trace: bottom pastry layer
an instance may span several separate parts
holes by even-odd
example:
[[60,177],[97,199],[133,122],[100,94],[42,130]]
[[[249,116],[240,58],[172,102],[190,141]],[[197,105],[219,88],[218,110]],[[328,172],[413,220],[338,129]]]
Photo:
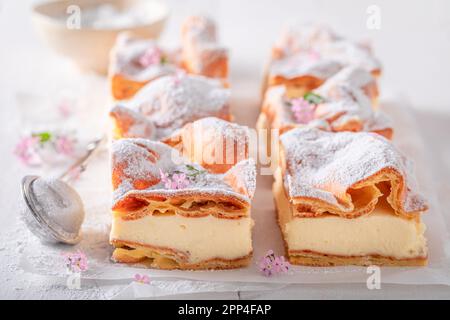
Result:
[[252,254],[242,257],[234,259],[230,259],[214,258],[194,263],[182,262],[177,256],[177,252],[173,250],[165,248],[159,248],[141,245],[124,241],[111,241],[116,248],[113,253],[113,260],[122,263],[137,263],[142,264],[150,268],[169,270],[210,270],[214,269],[218,270],[225,269],[234,269],[248,266],[251,260]]
[[408,259],[396,259],[388,257],[367,255],[368,256],[356,256],[354,257],[330,255],[310,252],[290,252],[288,258],[291,263],[296,265],[315,266],[321,267],[353,265],[364,266],[376,265],[381,266],[427,266],[427,257],[421,258],[423,257]]

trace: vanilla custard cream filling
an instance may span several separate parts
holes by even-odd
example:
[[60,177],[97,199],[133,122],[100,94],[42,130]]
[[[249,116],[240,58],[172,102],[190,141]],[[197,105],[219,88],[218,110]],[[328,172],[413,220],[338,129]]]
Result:
[[210,215],[203,217],[185,217],[178,215],[157,216],[147,215],[141,218],[134,220],[125,220],[114,214],[110,236],[111,240],[119,240],[133,242],[151,246],[167,248],[180,251],[187,255],[190,263],[195,263],[215,258],[220,258],[229,260],[243,257],[249,255],[252,251],[251,230],[253,225],[253,221],[250,217],[245,217],[237,219],[221,219]]
[[312,218],[293,217],[289,203],[284,191],[281,180],[281,175],[278,174],[273,189],[275,195],[279,218],[279,222],[289,251],[312,251],[318,253],[345,256],[355,256],[378,255],[400,259],[425,257],[427,253],[426,240],[424,236],[425,226],[420,220],[402,218],[385,209],[376,208],[372,213],[353,219],[347,219],[332,215]]

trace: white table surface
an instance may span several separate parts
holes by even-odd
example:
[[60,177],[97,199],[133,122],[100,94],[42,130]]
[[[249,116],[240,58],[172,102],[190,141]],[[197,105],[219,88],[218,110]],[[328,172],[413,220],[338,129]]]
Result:
[[[324,1],[271,1],[267,0],[249,1],[177,1],[168,1],[172,8],[172,15],[162,41],[175,46],[179,38],[178,33],[180,20],[188,14],[208,13],[218,21],[222,40],[231,50],[231,81],[234,107],[243,108],[256,119],[259,99],[258,95],[263,63],[268,54],[271,43],[279,32],[284,21],[290,20],[327,22],[349,37],[371,39],[376,52],[384,66],[382,91],[396,92],[408,97],[419,116],[419,127],[433,160],[430,167],[442,207],[450,207],[450,144],[447,140],[450,136],[450,96],[448,88],[450,81],[450,16],[450,2],[445,0],[415,1]],[[2,184],[0,196],[0,236],[10,235],[17,222],[20,179],[28,170],[19,164],[11,153],[23,127],[16,97],[18,93],[36,93],[52,95],[64,82],[68,86],[81,86],[87,76],[78,72],[66,59],[56,56],[43,45],[37,37],[30,20],[30,4],[36,1],[12,1],[0,0],[0,123],[0,180]],[[381,290],[368,290],[365,285],[349,284],[345,285],[292,285],[282,289],[268,292],[203,294],[175,296],[169,298],[211,298],[234,299],[244,298],[289,299],[364,299],[405,299],[416,298],[435,299],[450,298],[450,288],[445,286],[417,286],[383,285]],[[111,284],[107,295],[104,285],[92,283],[78,291],[69,290],[60,280],[24,273],[17,266],[17,257],[0,243],[0,298],[13,299],[53,299],[98,298],[123,297],[120,292],[126,284]],[[381,30],[373,31],[365,27],[366,9],[369,4],[376,4],[381,8],[382,16]],[[450,215],[446,214],[445,220],[448,228],[450,224]],[[99,88],[106,90],[106,85],[100,80]]]

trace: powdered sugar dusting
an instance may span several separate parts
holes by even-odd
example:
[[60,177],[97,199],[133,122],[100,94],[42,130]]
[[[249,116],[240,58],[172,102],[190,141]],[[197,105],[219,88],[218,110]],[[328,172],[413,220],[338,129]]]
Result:
[[[156,42],[150,39],[131,38],[128,33],[123,33],[119,35],[115,46],[111,52],[111,59],[110,74],[120,74],[129,79],[142,82],[149,81],[165,75],[175,74],[178,69],[174,53],[169,52],[165,50],[160,49]],[[150,49],[161,51],[164,59],[158,63],[154,63],[143,66],[140,62],[140,58]]]
[[[186,151],[194,153],[202,147],[204,152],[212,151],[211,146],[215,149],[218,147],[224,152],[223,156],[227,159],[218,159],[219,161],[224,160],[228,160],[227,157],[231,157],[239,161],[247,158],[248,152],[248,147],[250,136],[249,127],[243,126],[214,117],[207,117],[193,122],[187,125],[183,129],[183,139],[188,140],[186,145],[188,149],[193,146],[195,150],[184,150]],[[178,133],[174,133],[175,140]],[[221,148],[225,145],[225,149]]]
[[154,124],[148,119],[138,112],[132,110],[117,104],[109,113],[116,118],[116,127],[120,127],[122,138],[139,138],[154,139],[156,130]]
[[[200,165],[189,162],[180,156],[177,150],[162,143],[143,139],[122,139],[112,143],[112,163],[113,169],[121,166],[125,167],[120,177],[120,184],[114,191],[113,199],[114,205],[128,196],[133,195],[144,195],[186,196],[201,195],[222,196],[228,196],[249,204],[255,190],[255,174],[256,170],[254,161],[244,160],[235,165],[230,171],[239,172],[240,181],[243,181],[245,189],[250,191],[245,193],[240,192],[224,180],[226,174],[214,174],[209,172]],[[184,189],[167,189],[161,179],[160,170],[166,174],[183,174],[190,178],[189,184]],[[142,179],[151,181],[151,185],[145,189],[137,190],[134,186],[134,181]],[[149,157],[149,153],[155,157]]]
[[339,40],[337,41],[328,43],[322,46],[319,50],[323,55],[323,56],[336,61],[344,65],[351,65],[359,67],[364,69],[370,72],[376,71],[381,69],[381,65],[377,58],[375,58],[371,52],[366,48],[356,43],[346,40]]
[[160,138],[168,136],[185,124],[204,117],[213,116],[224,118],[229,118],[229,100],[230,94],[229,89],[223,88],[219,81],[200,76],[190,75],[184,75],[176,78],[172,76],[166,76],[153,81],[142,88],[135,96],[133,100],[123,103],[124,106],[142,114],[155,125],[156,131],[156,138]]
[[280,139],[285,151],[287,167],[285,185],[291,197],[308,197],[320,199],[345,211],[351,210],[339,204],[334,194],[329,191],[329,186],[333,186],[334,192],[345,193],[347,189],[356,183],[365,179],[377,173],[384,168],[391,168],[399,172],[405,178],[406,188],[402,202],[404,211],[410,212],[423,210],[426,201],[417,193],[417,184],[411,170],[411,163],[386,139],[378,135],[364,132],[356,133],[345,132],[331,133],[312,128],[297,128],[282,135]]
[[339,36],[334,33],[329,26],[321,24],[305,24],[301,25],[286,25],[275,45],[275,50],[278,50],[284,56],[292,55],[301,51],[306,51],[310,50],[312,46],[327,43],[339,39]]
[[309,54],[299,53],[298,54],[281,59],[273,61],[270,68],[270,72],[271,76],[283,76],[284,78],[291,79],[300,76],[313,76],[320,79],[326,79],[330,77],[340,70],[342,66],[339,62],[326,59],[318,59],[311,58]]
[[203,16],[189,16],[183,24],[182,32],[183,48],[183,55],[185,60],[188,61],[193,72],[197,74],[202,74],[204,69],[216,60],[228,56],[228,50],[218,43],[216,27],[214,21],[207,17]]
[[357,43],[345,39],[333,33],[329,27],[325,25],[311,25],[292,26],[285,31],[275,45],[273,51],[273,59],[270,72],[272,76],[282,76],[286,78],[292,78],[304,76],[313,76],[323,80],[337,72],[336,68],[348,66],[355,66],[364,69],[369,72],[381,71],[381,64],[373,55],[369,49]]
[[[315,107],[313,114],[313,120],[307,123],[307,125],[320,128],[327,131],[374,131],[392,128],[390,119],[380,112],[373,110],[371,101],[364,91],[363,88],[374,84],[375,80],[370,73],[362,69],[354,67],[348,67],[343,69],[327,81],[313,92],[325,99]],[[275,119],[274,127],[290,127],[299,125],[292,109],[292,101],[286,97],[286,90],[285,86],[273,86],[267,90],[265,98],[265,104],[266,108],[272,109]]]

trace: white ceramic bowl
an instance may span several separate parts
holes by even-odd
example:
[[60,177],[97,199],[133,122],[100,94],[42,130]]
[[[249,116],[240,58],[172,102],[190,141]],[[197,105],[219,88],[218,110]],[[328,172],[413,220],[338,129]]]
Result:
[[[59,53],[71,59],[82,69],[93,70],[102,74],[106,74],[109,58],[109,53],[119,33],[125,31],[140,37],[151,38],[157,38],[160,34],[169,15],[168,8],[160,2],[152,0],[62,0],[38,4],[33,9],[33,21],[39,34],[49,46]],[[109,25],[100,27],[82,23],[80,28],[73,27],[76,20],[73,15],[74,11],[68,10],[69,6],[77,5],[83,22],[83,12],[91,13],[94,8],[108,3],[121,11],[136,6],[143,10],[139,11],[139,24],[118,26]],[[72,17],[68,24],[68,17]]]

